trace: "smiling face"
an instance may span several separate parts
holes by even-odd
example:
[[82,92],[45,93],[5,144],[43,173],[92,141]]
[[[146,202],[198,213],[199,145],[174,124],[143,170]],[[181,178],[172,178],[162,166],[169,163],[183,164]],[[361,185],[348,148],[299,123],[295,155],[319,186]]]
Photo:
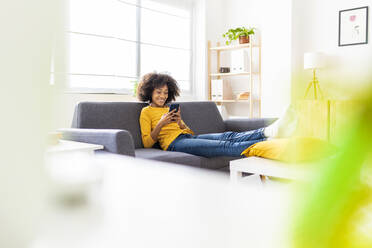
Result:
[[152,93],[152,99],[151,106],[156,107],[163,107],[168,97],[168,89],[167,85],[165,85],[159,88],[155,88]]

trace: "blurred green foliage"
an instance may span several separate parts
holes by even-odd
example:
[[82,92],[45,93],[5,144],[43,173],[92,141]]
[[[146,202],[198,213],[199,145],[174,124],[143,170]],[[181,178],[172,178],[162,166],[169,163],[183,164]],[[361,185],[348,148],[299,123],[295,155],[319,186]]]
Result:
[[344,130],[341,147],[341,152],[335,157],[328,162],[321,165],[317,176],[307,189],[301,192],[301,196],[297,199],[305,199],[299,204],[298,213],[296,211],[292,228],[293,236],[293,241],[292,246],[298,248],[328,248],[332,247],[343,248],[345,247],[362,248],[372,247],[372,189],[370,184],[365,179],[363,182],[363,173],[372,167],[368,159],[372,153],[372,94],[363,101],[363,110],[360,116],[352,120],[351,128]]

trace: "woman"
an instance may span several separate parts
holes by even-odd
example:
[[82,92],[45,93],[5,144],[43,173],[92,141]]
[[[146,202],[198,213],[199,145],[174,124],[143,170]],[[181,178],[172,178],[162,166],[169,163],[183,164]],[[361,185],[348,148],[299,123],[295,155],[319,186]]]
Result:
[[250,146],[256,143],[272,137],[279,137],[280,133],[284,133],[283,125],[289,121],[288,117],[279,120],[267,127],[245,132],[229,132],[209,134],[194,135],[193,131],[185,124],[181,117],[181,108],[176,113],[175,110],[169,111],[167,104],[175,100],[179,93],[179,89],[176,81],[170,76],[166,74],[152,73],[147,73],[142,79],[138,87],[138,97],[140,101],[149,102],[149,106],[143,108],[140,117],[140,124],[142,136],[142,140],[145,148],[151,148],[154,144],[158,142],[163,150],[183,152],[199,156],[209,157],[224,156],[240,157],[242,152]]

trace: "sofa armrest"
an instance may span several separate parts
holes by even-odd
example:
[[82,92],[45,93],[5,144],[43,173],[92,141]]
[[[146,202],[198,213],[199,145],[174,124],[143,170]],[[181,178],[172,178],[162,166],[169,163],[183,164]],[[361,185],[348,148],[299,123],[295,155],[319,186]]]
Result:
[[69,128],[65,128],[63,129],[59,129],[58,131],[62,132],[63,139],[80,142],[82,142],[103,145],[105,150],[109,152],[119,154],[131,156],[135,156],[135,149],[133,139],[131,135],[128,131],[124,130],[114,129],[91,129]]
[[267,126],[274,122],[277,118],[241,118],[237,119],[230,119],[224,120],[225,126],[226,131],[231,131],[240,132],[252,130],[262,128]]

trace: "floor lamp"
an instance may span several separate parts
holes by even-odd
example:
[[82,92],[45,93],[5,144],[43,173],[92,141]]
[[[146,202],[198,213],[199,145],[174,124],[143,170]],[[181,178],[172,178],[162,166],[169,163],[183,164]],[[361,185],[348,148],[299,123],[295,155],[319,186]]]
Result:
[[308,85],[307,89],[306,90],[304,98],[306,98],[311,88],[313,87],[314,91],[314,98],[317,99],[318,97],[318,91],[321,96],[321,98],[325,98],[324,97],[319,85],[319,82],[316,76],[316,69],[318,69],[324,67],[324,57],[322,53],[314,52],[310,53],[305,53],[304,56],[304,69],[312,69],[313,71],[313,78]]

